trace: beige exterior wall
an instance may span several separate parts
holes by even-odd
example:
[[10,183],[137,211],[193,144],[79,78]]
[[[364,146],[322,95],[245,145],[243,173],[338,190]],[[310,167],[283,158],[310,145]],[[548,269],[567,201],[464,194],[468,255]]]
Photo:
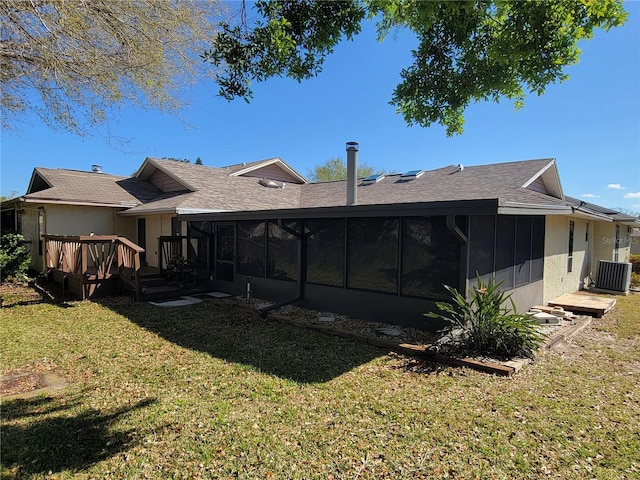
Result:
[[[543,301],[545,303],[565,293],[574,293],[582,288],[584,278],[589,274],[592,267],[589,252],[593,237],[592,231],[593,223],[582,219],[563,216],[546,216],[546,222]],[[568,271],[569,254],[568,256],[570,221],[574,222],[573,256],[571,272]],[[587,224],[589,224],[589,239],[587,242]]]
[[[97,235],[116,235],[123,236],[135,241],[136,226],[134,218],[118,216],[116,209],[105,207],[98,207],[51,204],[39,204],[23,203],[18,208],[22,209],[22,233],[29,242],[32,260],[30,266],[35,270],[40,272],[44,271],[44,255],[39,254],[40,235],[88,235],[93,232]],[[43,221],[42,229],[39,228],[38,212],[42,212]]]
[[[617,224],[608,222],[597,222],[594,233],[594,274],[597,267],[597,260],[616,261],[615,255],[616,229]],[[619,224],[619,244],[617,261],[622,262],[628,262],[630,254],[630,234],[628,226]]]
[[144,217],[146,221],[146,245],[143,245],[146,252],[146,260],[149,266],[157,267],[159,259],[158,244],[160,236],[167,236],[172,235],[171,228],[171,220],[175,215],[168,215],[151,215]]
[[116,234],[116,216],[114,210],[110,208],[82,206],[62,205],[44,205],[46,217],[46,234],[51,235],[88,235],[93,232],[97,235],[111,235]]
[[43,256],[39,254],[39,240],[38,217],[38,206],[28,206],[23,204],[17,208],[23,209],[22,218],[22,234],[28,242],[31,255],[31,260],[30,267],[39,272],[43,271]]

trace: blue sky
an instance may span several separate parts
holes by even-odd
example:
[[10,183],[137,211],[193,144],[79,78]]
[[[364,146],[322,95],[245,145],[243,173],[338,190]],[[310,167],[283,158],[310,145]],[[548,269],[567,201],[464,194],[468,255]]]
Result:
[[410,35],[402,34],[378,44],[372,23],[352,42],[343,42],[327,60],[321,76],[301,83],[286,79],[273,79],[254,87],[254,98],[249,105],[240,99],[230,103],[217,96],[217,86],[202,82],[188,93],[192,105],[181,113],[182,120],[160,113],[125,107],[89,139],[50,129],[31,116],[11,130],[1,132],[1,195],[24,194],[34,167],[90,170],[93,163],[102,164],[104,172],[130,176],[147,156],[202,159],[205,165],[221,166],[278,156],[304,175],[317,164],[336,157],[346,158],[345,141],[360,142],[360,161],[385,170],[406,171],[420,168],[429,169],[454,164],[474,165],[546,157],[556,157],[565,194],[613,208],[640,212],[640,2],[628,2],[629,19],[625,26],[607,32],[597,31],[593,39],[582,44],[581,63],[569,69],[570,80],[548,88],[545,95],[527,97],[524,108],[516,112],[511,102],[473,104],[466,112],[465,134],[450,139],[439,124],[429,128],[409,127],[388,103],[402,68],[411,64],[410,49],[414,42]]

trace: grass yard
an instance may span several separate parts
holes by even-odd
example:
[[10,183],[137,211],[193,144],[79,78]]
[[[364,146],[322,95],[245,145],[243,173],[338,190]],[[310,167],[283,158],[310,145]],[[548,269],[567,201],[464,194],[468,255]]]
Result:
[[443,367],[389,354],[373,347],[315,333],[206,302],[183,308],[159,308],[118,297],[101,303],[83,302],[7,306],[0,310],[1,358],[3,374],[16,369],[59,372],[70,384],[49,397],[2,401],[1,478],[105,478],[390,479],[450,478],[463,479],[640,479],[640,295],[618,298],[617,308],[603,319],[597,319],[561,351],[547,353],[512,378],[494,377],[466,369]]

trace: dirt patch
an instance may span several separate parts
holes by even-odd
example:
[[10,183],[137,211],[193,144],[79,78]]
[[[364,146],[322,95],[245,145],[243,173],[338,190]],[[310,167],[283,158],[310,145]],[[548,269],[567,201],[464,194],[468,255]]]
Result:
[[57,372],[52,369],[51,366],[42,364],[35,364],[6,372],[0,379],[0,397],[4,399],[27,398],[43,394],[47,394],[64,388],[67,384],[66,380]]

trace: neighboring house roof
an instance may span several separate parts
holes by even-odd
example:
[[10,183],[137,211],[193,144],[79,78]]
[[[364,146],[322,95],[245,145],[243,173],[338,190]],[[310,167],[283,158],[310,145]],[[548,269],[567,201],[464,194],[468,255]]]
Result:
[[608,218],[612,221],[625,224],[632,225],[640,223],[640,218],[625,214],[618,211],[614,210],[571,197],[565,197],[568,203],[576,208],[576,210],[594,215]]
[[61,169],[35,168],[27,192],[21,199],[27,202],[73,204],[81,205],[114,206],[130,207],[150,201],[159,194],[159,190],[149,183],[132,178],[100,173]]

